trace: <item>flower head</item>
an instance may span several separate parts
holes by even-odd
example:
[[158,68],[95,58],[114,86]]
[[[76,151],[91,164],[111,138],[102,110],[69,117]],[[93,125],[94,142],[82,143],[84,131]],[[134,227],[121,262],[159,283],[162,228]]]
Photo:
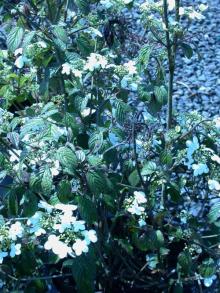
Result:
[[20,242],[19,244],[12,243],[10,247],[10,255],[12,258],[16,256],[16,255],[20,255],[21,253],[21,246]]
[[86,253],[88,252],[88,248],[87,243],[85,240],[78,239],[77,238],[75,242],[72,247],[72,249],[76,252],[74,253],[78,256],[82,254],[83,252]]
[[13,240],[16,240],[18,236],[20,238],[21,238],[23,234],[24,229],[23,228],[20,222],[17,221],[14,225],[13,223],[9,229],[9,238]]

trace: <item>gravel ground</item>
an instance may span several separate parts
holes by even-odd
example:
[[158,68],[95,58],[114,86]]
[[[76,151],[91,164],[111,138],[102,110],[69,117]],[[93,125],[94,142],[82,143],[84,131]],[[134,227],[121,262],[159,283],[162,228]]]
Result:
[[201,3],[208,4],[209,8],[205,13],[205,19],[192,25],[190,31],[194,34],[193,42],[196,43],[200,57],[195,53],[191,59],[177,57],[177,70],[175,78],[175,99],[174,104],[177,111],[183,111],[196,110],[206,116],[211,116],[220,115],[220,19],[219,15],[220,11],[220,0],[215,0],[201,1],[195,0],[197,1],[183,1],[190,5],[196,5]]

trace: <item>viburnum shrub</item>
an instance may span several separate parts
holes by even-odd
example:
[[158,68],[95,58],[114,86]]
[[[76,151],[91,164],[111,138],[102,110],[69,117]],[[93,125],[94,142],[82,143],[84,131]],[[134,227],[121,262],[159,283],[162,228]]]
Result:
[[[153,292],[186,292],[188,286],[202,288],[218,282],[220,254],[219,242],[220,238],[220,167],[220,118],[207,119],[196,113],[173,113],[173,87],[176,54],[181,51],[187,58],[191,57],[195,48],[186,42],[189,35],[187,29],[191,21],[204,19],[202,13],[207,7],[201,4],[198,8],[183,7],[181,1],[147,1],[143,2],[119,0],[100,1],[74,0],[29,0],[23,1],[0,1],[2,6],[1,21],[4,25],[5,47],[0,53],[0,178],[1,182],[0,273],[2,292]],[[134,36],[130,16],[134,11],[139,12],[139,23],[145,34]],[[133,41],[133,49],[128,45]],[[164,115],[164,104],[167,111]]]

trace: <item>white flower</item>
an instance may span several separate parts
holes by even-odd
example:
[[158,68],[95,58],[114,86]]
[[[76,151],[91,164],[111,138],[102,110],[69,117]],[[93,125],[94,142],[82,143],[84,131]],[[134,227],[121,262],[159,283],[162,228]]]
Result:
[[171,12],[175,7],[175,0],[170,0],[166,1],[168,2],[168,8]]
[[123,0],[123,3],[127,5],[128,4],[134,1],[132,0]]
[[199,10],[203,12],[204,11],[208,9],[208,5],[202,4],[199,5]]
[[218,155],[214,154],[211,158],[211,159],[219,164],[220,164],[220,157]]
[[196,19],[201,20],[205,18],[202,14],[194,10],[192,10],[189,14],[189,18],[194,19]]
[[21,56],[23,52],[23,48],[19,48],[15,50],[14,55],[16,56],[20,54]]
[[210,172],[209,171],[209,169],[207,165],[203,163],[198,163],[200,164],[194,164],[193,163],[192,168],[194,171],[194,176],[202,175],[202,174]]
[[14,225],[13,223],[9,229],[9,238],[13,240],[16,240],[18,236],[20,238],[21,238],[23,234],[24,229],[23,228],[20,222],[17,221],[17,223],[16,221]]
[[145,193],[140,191],[135,191],[134,193],[135,197],[135,201],[139,204],[146,203],[147,201],[146,196],[145,198]]
[[88,230],[83,231],[82,233],[85,238],[84,240],[86,241],[86,242],[88,246],[91,242],[93,243],[97,242],[97,238],[96,231],[92,229],[93,230],[86,231]]
[[8,254],[7,252],[3,251],[0,250],[0,264],[2,264],[3,260]]
[[123,65],[126,69],[127,71],[128,69],[129,74],[132,75],[137,73],[136,63],[134,61],[130,60],[130,61],[126,63]]
[[187,152],[189,155],[192,155],[195,151],[199,149],[199,145],[198,138],[194,136],[192,141],[188,140],[187,139],[186,145],[188,149]]
[[15,61],[15,63],[14,63],[16,67],[20,69],[24,67],[25,62],[27,59],[21,55],[21,56],[18,57]]
[[44,245],[44,248],[47,250],[52,250],[54,254],[58,255],[60,259],[67,257],[68,254],[71,254],[71,248],[65,243],[59,240],[59,237],[58,237],[54,235],[50,235],[48,238],[48,239]]
[[205,288],[206,287],[210,287],[213,283],[213,281],[217,278],[216,275],[211,276],[206,278],[205,277],[203,281],[204,283]]
[[92,114],[97,111],[94,109],[92,109],[88,107],[87,107],[82,111],[81,112],[82,117],[87,117],[87,116]]
[[59,203],[55,205],[54,208],[60,210],[61,210],[61,211],[66,213],[67,212],[71,212],[71,213],[78,208],[77,207],[76,205],[69,204],[65,204]]
[[86,253],[88,252],[88,248],[87,244],[85,240],[78,239],[77,238],[75,242],[72,247],[72,249],[76,252],[74,253],[78,256],[82,254],[83,252]]
[[64,74],[70,75],[71,71],[71,65],[69,63],[65,63],[62,65],[62,69],[61,73]]
[[65,215],[61,215],[60,218],[61,223],[60,224],[56,224],[55,223],[54,228],[59,230],[60,233],[62,233],[67,229],[71,228],[71,225],[76,221],[76,217],[74,217],[72,216],[72,212],[70,213],[71,212],[67,212],[65,213],[63,214]]
[[41,212],[36,212],[32,217],[28,219],[27,224],[27,225],[32,226],[29,231],[31,232],[29,233],[33,233],[37,236],[39,236],[43,234],[46,234],[46,232],[41,226],[41,221],[43,213]]
[[107,9],[111,8],[113,5],[113,3],[109,0],[101,0],[100,3],[102,5]]
[[210,180],[212,179],[208,180],[209,189],[212,190],[218,190],[219,192],[220,188],[220,183],[218,181],[214,180]]
[[128,208],[128,211],[132,214],[137,215],[141,215],[144,211],[145,210],[144,207],[139,206],[135,201],[131,206],[131,207]]
[[21,253],[21,244],[18,244],[12,243],[10,247],[10,255],[12,258],[16,256],[14,255],[20,255]]
[[139,226],[142,227],[146,225],[146,222],[142,219],[141,218],[138,222]]
[[21,153],[23,151],[19,150],[13,150],[13,153],[10,149],[9,151],[10,158],[8,159],[12,162],[18,161]]
[[72,69],[72,72],[75,77],[81,78],[82,76],[82,71],[76,69]]
[[107,59],[103,56],[99,54],[93,53],[92,52],[88,58],[87,58],[88,60],[85,66],[84,65],[84,70],[95,71],[93,70],[101,68],[104,69],[107,65]]
[[180,16],[184,15],[185,11],[184,7],[180,7],[179,10],[179,14]]
[[74,232],[77,232],[85,230],[85,221],[81,220],[77,221],[76,220],[73,224],[74,230]]
[[45,209],[48,213],[51,213],[54,207],[53,206],[49,204],[44,201],[40,200],[39,204],[38,202],[38,207],[41,208]]
[[47,48],[47,44],[43,41],[39,41],[38,43],[37,41],[37,45],[42,48]]
[[220,117],[218,117],[213,120],[215,124],[216,128],[220,129]]

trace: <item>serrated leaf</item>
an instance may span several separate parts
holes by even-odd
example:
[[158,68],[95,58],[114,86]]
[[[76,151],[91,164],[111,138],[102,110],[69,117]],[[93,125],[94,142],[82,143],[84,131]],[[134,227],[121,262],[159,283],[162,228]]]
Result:
[[216,270],[216,266],[214,260],[212,258],[208,258],[208,259],[203,260],[202,264],[199,267],[199,271],[200,275],[204,278],[208,278],[215,274]]
[[77,6],[83,14],[88,14],[90,10],[90,4],[88,0],[75,0],[75,2]]
[[92,151],[94,154],[94,152],[98,152],[102,146],[103,142],[103,132],[99,131],[97,131],[92,133],[89,139],[89,147]]
[[21,46],[22,40],[24,35],[24,31],[23,28],[19,27],[14,27],[10,32],[8,35],[7,40],[7,46],[9,50],[13,52],[18,48]]
[[49,168],[50,167],[46,167],[44,172],[43,175],[41,183],[41,187],[43,192],[46,196],[49,196],[51,193],[52,188],[53,184],[53,180],[51,172]]
[[24,195],[24,214],[26,217],[30,217],[33,216],[36,211],[37,211],[38,207],[38,201],[36,196],[33,192],[29,191],[27,191]]
[[141,175],[145,176],[146,175],[150,175],[156,172],[157,170],[157,166],[155,162],[151,161],[150,161],[146,163],[145,163],[141,171]]
[[11,215],[13,216],[17,216],[18,214],[18,198],[16,192],[13,190],[12,190],[7,194],[8,200],[8,210],[10,217]]
[[95,264],[96,259],[95,255],[93,251],[90,246],[89,252],[86,255],[82,254],[82,255],[72,259],[64,262],[63,267],[66,267],[71,268],[74,280],[75,280],[77,287],[77,292],[82,293],[94,293],[94,282],[96,271],[96,262]]
[[68,171],[72,173],[73,172],[74,172],[77,165],[77,158],[75,154],[70,148],[66,147],[62,147],[58,149],[57,153],[57,157],[63,167]]
[[219,202],[217,203],[216,203],[212,206],[210,211],[208,215],[209,222],[212,223],[213,223],[218,226],[220,225],[219,219],[220,217],[220,202]]
[[191,271],[192,265],[192,258],[189,252],[188,251],[184,251],[180,253],[178,257],[178,265],[180,269],[183,273],[187,274]]
[[163,86],[156,86],[154,87],[154,91],[156,98],[157,102],[162,105],[164,105],[166,103],[167,99],[167,93],[168,95],[166,88]]
[[139,53],[139,54],[137,58],[137,67],[139,71],[141,71],[146,68],[147,68],[149,61],[152,50],[152,48],[148,45],[143,46],[140,50]]
[[131,110],[130,106],[124,102],[118,99],[115,102],[115,117],[118,123],[123,124],[128,118],[128,114]]
[[70,199],[72,194],[71,191],[71,185],[69,180],[63,180],[59,183],[58,188],[57,195],[60,201],[60,202],[64,203],[68,203]]
[[69,44],[67,43],[69,42],[67,34],[65,30],[62,26],[57,25],[53,27],[53,32],[56,37],[57,38],[65,44]]
[[100,171],[89,171],[86,176],[89,187],[92,192],[97,195],[105,190],[106,186],[106,182],[104,174]]
[[189,60],[193,55],[193,50],[190,45],[185,43],[181,43],[181,45],[185,58],[186,56]]
[[79,196],[77,199],[79,211],[81,216],[88,224],[92,224],[96,221],[98,216],[96,207],[92,200],[87,197],[83,196]]

